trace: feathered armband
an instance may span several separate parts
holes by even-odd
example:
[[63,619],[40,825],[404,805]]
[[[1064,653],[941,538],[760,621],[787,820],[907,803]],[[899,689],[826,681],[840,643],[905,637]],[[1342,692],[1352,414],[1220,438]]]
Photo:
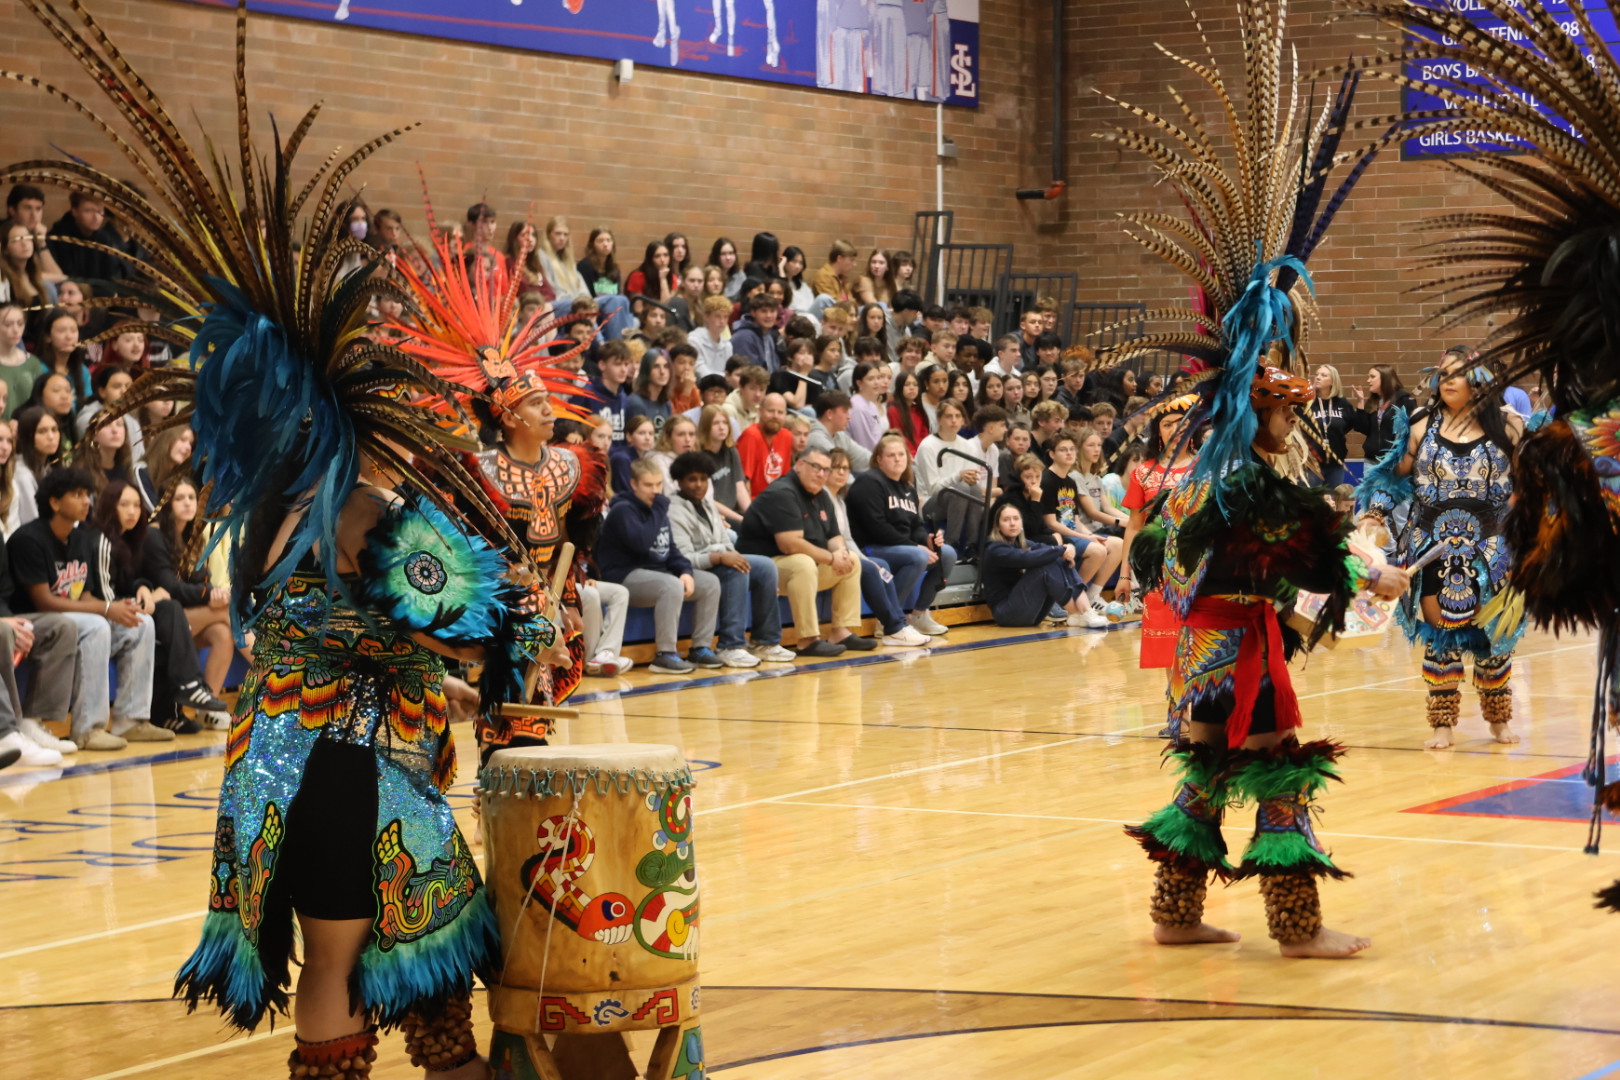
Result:
[[359,561],[365,579],[359,593],[365,605],[410,631],[426,633],[449,645],[484,643],[494,637],[506,618],[506,563],[499,552],[481,537],[467,532],[431,504],[419,501],[390,506],[369,534]]

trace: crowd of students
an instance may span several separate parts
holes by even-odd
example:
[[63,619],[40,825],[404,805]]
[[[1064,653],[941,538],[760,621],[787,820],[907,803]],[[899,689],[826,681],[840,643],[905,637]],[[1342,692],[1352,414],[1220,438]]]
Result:
[[[948,632],[931,610],[956,564],[982,562],[983,599],[1001,624],[1108,625],[1106,592],[1122,571],[1132,475],[1164,465],[1165,446],[1143,409],[1166,388],[1161,375],[1125,367],[1093,373],[1091,352],[1058,336],[1058,303],[1038,297],[1012,334],[994,335],[995,312],[929,304],[915,290],[917,262],[909,253],[832,243],[820,268],[768,232],[753,236],[746,261],[732,239],[714,240],[704,261],[679,232],[646,243],[640,263],[625,273],[611,229],[592,228],[579,255],[567,220],[512,221],[500,245],[497,211],[479,202],[457,227],[469,259],[503,263],[520,281],[521,317],[556,316],[559,338],[586,346],[573,360],[593,422],[559,424],[559,435],[601,453],[613,495],[600,520],[573,523],[592,582],[582,593],[592,675],[622,674],[625,607],[652,609],[658,673],[788,662],[883,647],[918,647]],[[128,328],[96,297],[118,294],[123,265],[110,251],[131,250],[91,197],[82,196],[48,229],[42,192],[22,184],[10,191],[0,280],[0,454],[0,525],[9,537],[1,593],[0,635],[18,639],[13,658],[77,648],[72,679],[33,678],[25,701],[11,679],[0,690],[0,749],[26,743],[29,761],[223,725],[222,683],[231,660],[227,583],[189,570],[202,538],[186,429],[162,429],[164,402],[92,432],[93,419],[143,368],[172,361],[168,345]],[[1317,419],[1340,458],[1348,431],[1362,432],[1372,454],[1393,431],[1393,410],[1410,406],[1391,368],[1376,367],[1352,406],[1332,368],[1318,371]],[[354,202],[348,229],[395,263],[429,258],[406,234],[399,214]],[[40,723],[72,712],[71,740],[56,739]],[[106,699],[105,656],[119,662],[119,699]],[[785,649],[778,596],[787,598],[797,649]],[[401,310],[384,304],[374,334],[385,341]],[[690,604],[691,648],[678,654],[680,617]],[[882,632],[861,635],[863,600]],[[1342,482],[1337,462],[1323,460],[1323,478]],[[826,633],[816,606],[821,593],[830,607]]]

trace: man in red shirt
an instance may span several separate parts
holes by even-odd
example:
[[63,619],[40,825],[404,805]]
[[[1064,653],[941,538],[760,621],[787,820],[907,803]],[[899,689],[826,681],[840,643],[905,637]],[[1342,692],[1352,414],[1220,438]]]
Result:
[[787,411],[785,398],[779,393],[769,393],[762,398],[758,421],[745,429],[735,443],[751,495],[756,496],[791,468],[793,435],[785,426]]

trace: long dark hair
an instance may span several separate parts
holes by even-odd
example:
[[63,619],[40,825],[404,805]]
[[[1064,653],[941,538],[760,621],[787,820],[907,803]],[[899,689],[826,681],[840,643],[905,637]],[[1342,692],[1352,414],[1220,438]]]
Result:
[[608,254],[599,269],[601,275],[618,282],[620,274],[616,258],[616,239],[610,229],[602,227],[592,228],[589,235],[584,259],[596,267],[597,252],[595,246],[597,240],[604,234],[614,241],[613,251]]
[[780,243],[777,237],[768,231],[755,234],[752,241],[750,259],[744,268],[745,274],[766,281],[779,278],[778,260],[780,253]]
[[1394,368],[1388,364],[1373,365],[1371,370],[1379,374],[1379,394],[1369,395],[1369,405],[1375,410],[1395,403],[1406,390]]
[[908,445],[921,442],[917,436],[914,414],[915,404],[906,400],[904,392],[908,380],[918,387],[918,400],[920,400],[922,385],[915,371],[902,371],[891,388],[891,404],[898,409],[898,428],[908,441]]
[[790,245],[783,250],[782,256],[785,261],[790,261],[795,258],[799,259],[802,268],[799,273],[788,278],[793,288],[797,289],[803,285],[803,268],[808,266],[808,261],[801,248]]
[[48,415],[55,423],[57,418],[38,405],[22,409],[16,415],[18,427],[16,453],[37,479],[41,479],[52,467],[61,464],[63,443],[59,433],[58,453],[48,459],[35,449],[35,437],[42,420]]
[[[47,311],[40,324],[41,330],[35,354],[44,362],[47,372],[57,371],[57,355],[50,339],[52,326],[62,318],[72,319],[76,326],[80,325],[77,317],[65,308],[53,307]],[[71,351],[67,359],[65,373],[69,378],[76,402],[86,377],[85,373],[88,359],[81,334],[81,343]],[[86,294],[88,300],[88,288]]]
[[[683,234],[676,232],[668,233],[662,242],[670,249],[671,262],[670,269],[671,275],[677,283],[681,280],[687,270],[693,265],[690,240]],[[685,251],[684,257],[677,263],[674,257],[675,243],[679,239]]]
[[721,236],[714,241],[707,264],[720,268],[723,276],[727,280],[741,269],[741,258],[736,259],[730,269],[725,268],[720,261],[721,249],[728,244],[733,248],[734,256],[738,253],[736,245],[729,237]]
[[133,577],[139,566],[145,542],[148,526],[144,505],[135,525],[125,532],[121,527],[118,518],[117,505],[125,490],[135,490],[138,501],[141,493],[133,485],[121,479],[112,479],[96,498],[91,517],[92,521],[107,539],[111,548],[112,560],[123,576]]
[[[200,571],[194,566],[195,555],[200,554],[202,536],[206,528],[196,484],[190,477],[181,477],[174,485],[156,518],[157,529],[167,543],[176,574],[182,579],[196,584],[207,580],[206,570]],[[190,523],[181,524],[173,511],[173,496],[181,486],[189,487],[198,499],[198,511]]]
[[653,240],[647,244],[643,260],[637,269],[643,276],[643,293],[655,301],[663,300],[665,288],[671,288],[667,273],[659,271],[654,262],[658,249],[663,248],[668,252],[668,245],[661,240]]

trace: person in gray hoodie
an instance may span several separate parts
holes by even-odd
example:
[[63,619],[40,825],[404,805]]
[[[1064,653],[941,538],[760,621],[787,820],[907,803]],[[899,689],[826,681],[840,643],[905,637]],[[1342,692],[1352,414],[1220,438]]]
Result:
[[[593,551],[601,580],[622,584],[629,592],[631,606],[654,608],[656,654],[649,670],[664,674],[688,674],[696,667],[717,668],[724,665],[712,647],[721,588],[715,574],[694,568],[675,543],[669,517],[669,500],[662,494],[663,474],[657,463],[640,458],[631,464],[631,490],[615,495]],[[683,602],[690,598],[694,603],[692,645],[685,660],[677,654],[679,622]]]
[[852,401],[849,395],[841,391],[822,392],[814,401],[815,417],[811,424],[808,446],[830,452],[835,448],[843,450],[848,456],[854,472],[865,472],[871,464],[871,452],[856,442],[848,433],[848,428]]
[[[772,558],[738,553],[715,503],[709,497],[710,480],[717,467],[714,457],[700,450],[679,454],[671,463],[670,476],[677,486],[677,493],[670,501],[669,516],[677,547],[695,568],[712,573],[721,583],[721,596],[718,617],[718,656],[727,667],[755,667],[762,661],[791,663],[796,655],[781,646],[782,629],[778,596],[778,572]],[[752,616],[752,649],[745,648],[750,611]]]

